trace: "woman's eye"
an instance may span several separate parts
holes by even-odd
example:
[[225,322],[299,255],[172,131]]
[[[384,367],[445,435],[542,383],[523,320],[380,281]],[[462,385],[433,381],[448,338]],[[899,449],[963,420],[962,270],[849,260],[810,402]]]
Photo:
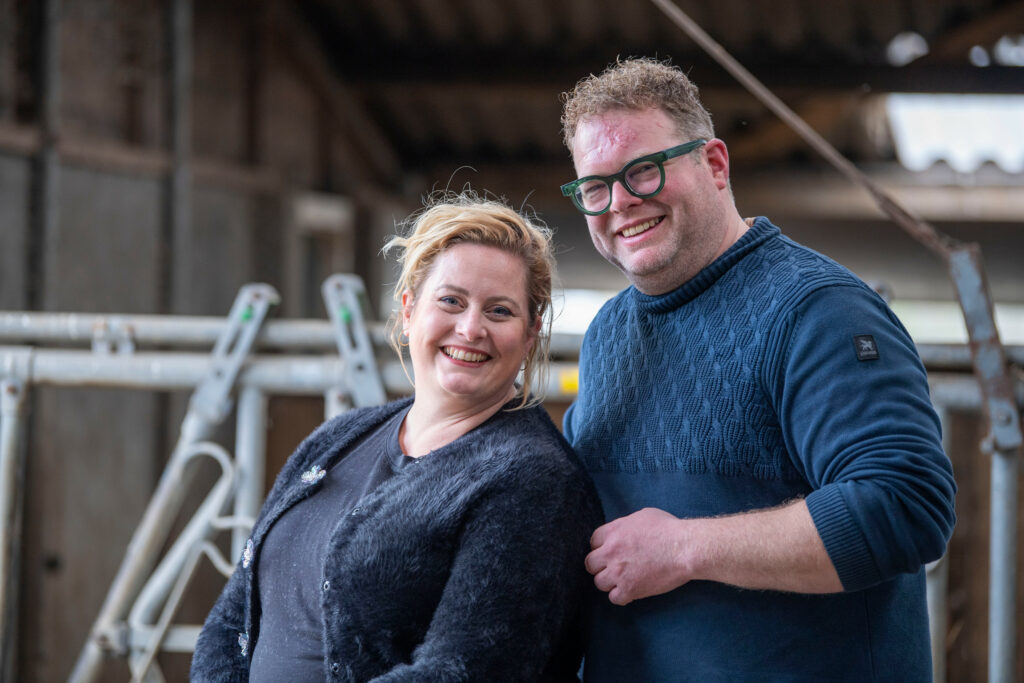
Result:
[[449,295],[442,296],[438,299],[442,303],[450,305],[457,305],[458,301],[455,296]]
[[511,316],[512,314],[511,310],[502,306],[498,306],[491,310],[493,314],[504,317]]

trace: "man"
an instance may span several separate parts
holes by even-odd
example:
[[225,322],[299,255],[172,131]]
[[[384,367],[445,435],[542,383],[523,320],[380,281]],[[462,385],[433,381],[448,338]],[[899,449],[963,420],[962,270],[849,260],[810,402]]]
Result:
[[585,215],[593,243],[633,284],[605,305],[588,329],[581,352],[579,397],[565,417],[565,432],[593,475],[609,522],[595,531],[586,565],[601,592],[584,670],[587,681],[931,680],[924,564],[941,556],[953,528],[955,486],[928,394],[925,372],[910,337],[879,296],[843,267],[783,236],[767,218],[741,219],[730,192],[728,149],[715,134],[693,84],[675,67],[649,60],[628,60],[581,81],[565,98],[563,130],[579,178],[562,189]]

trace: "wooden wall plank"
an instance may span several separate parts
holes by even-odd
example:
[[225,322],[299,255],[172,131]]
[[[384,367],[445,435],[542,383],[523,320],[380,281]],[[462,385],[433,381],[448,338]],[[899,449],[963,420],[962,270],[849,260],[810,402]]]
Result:
[[[22,681],[58,681],[67,677],[107,591],[158,475],[154,438],[158,417],[155,396],[105,390],[77,390],[40,388],[32,419],[26,486],[25,544],[23,578]],[[160,189],[157,181],[66,168],[61,171],[61,242],[47,260],[55,266],[46,272],[48,299],[54,310],[148,313],[156,308]]]
[[27,293],[28,280],[27,261],[29,215],[30,165],[26,159],[0,153],[0,310],[18,310],[28,306]]

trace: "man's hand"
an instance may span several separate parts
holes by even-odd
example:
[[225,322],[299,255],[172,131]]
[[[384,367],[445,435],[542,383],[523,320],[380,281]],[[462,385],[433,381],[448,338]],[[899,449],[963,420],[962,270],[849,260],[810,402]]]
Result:
[[594,577],[595,586],[607,593],[610,601],[618,605],[625,605],[634,600],[671,591],[690,580],[683,560],[682,521],[669,513],[655,508],[645,508],[627,516],[612,521],[598,528],[591,537],[592,552],[586,557],[585,566]]
[[743,588],[806,593],[828,593],[842,591],[842,585],[814,525],[804,501],[798,500],[779,507],[721,517],[680,519],[660,509],[646,508],[598,527],[591,537],[592,550],[585,560],[586,569],[593,575],[596,587],[608,593],[609,600],[616,605],[625,605],[635,600],[668,592],[696,579],[715,581]]

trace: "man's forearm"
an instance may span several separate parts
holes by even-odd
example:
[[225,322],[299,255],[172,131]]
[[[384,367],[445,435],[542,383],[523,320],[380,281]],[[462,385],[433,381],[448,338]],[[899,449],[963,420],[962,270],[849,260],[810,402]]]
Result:
[[782,507],[717,518],[679,520],[682,530],[684,562],[693,567],[692,579],[705,579],[753,589],[765,589],[805,593],[826,593],[842,591],[842,585],[811,518],[806,503],[802,499]]

